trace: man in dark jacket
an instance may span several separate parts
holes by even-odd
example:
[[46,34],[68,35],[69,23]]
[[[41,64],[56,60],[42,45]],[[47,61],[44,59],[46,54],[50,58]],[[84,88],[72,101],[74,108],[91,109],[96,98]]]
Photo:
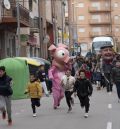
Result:
[[112,69],[112,73],[111,75],[112,77],[111,76],[113,83],[115,83],[117,89],[118,101],[120,104],[120,60],[119,60],[117,61],[116,62],[116,66]]
[[[77,95],[80,101],[82,109],[83,108],[85,107],[85,113],[84,117],[87,118],[88,116],[89,106],[90,108],[89,100],[89,96],[93,95],[92,94],[93,88],[89,80],[86,79],[85,75],[85,71],[81,70],[79,73],[79,76],[80,78],[76,80],[74,88],[74,92],[77,92]],[[75,94],[76,96],[76,93]]]
[[106,82],[107,92],[112,92],[112,88],[113,84],[111,82],[111,77],[110,79],[111,75],[111,71],[113,66],[112,63],[114,56],[113,46],[110,44],[105,44],[105,45],[101,47],[102,62],[102,72],[105,78]]
[[13,92],[12,91],[11,84],[12,78],[11,78],[7,75],[6,74],[5,67],[4,66],[0,66],[0,96],[4,99],[6,106],[6,110],[5,107],[1,110],[2,112],[2,118],[5,119],[6,117],[6,111],[7,109],[8,119],[8,125],[11,125],[12,124],[11,111],[11,96]]

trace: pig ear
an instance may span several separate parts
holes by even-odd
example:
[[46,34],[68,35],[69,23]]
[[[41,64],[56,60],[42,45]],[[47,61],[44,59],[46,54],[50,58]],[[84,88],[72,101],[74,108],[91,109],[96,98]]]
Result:
[[58,47],[62,47],[68,49],[68,48],[69,47],[64,44],[60,43],[59,42]]
[[56,50],[56,46],[52,45],[47,49],[51,51],[52,51]]

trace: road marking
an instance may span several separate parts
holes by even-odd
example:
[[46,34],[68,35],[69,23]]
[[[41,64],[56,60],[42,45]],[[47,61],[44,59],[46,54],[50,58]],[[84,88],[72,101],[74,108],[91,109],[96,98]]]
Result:
[[108,109],[112,109],[112,104],[108,104]]
[[15,113],[15,115],[20,115],[20,113]]
[[107,125],[107,129],[112,129],[112,122],[108,122]]

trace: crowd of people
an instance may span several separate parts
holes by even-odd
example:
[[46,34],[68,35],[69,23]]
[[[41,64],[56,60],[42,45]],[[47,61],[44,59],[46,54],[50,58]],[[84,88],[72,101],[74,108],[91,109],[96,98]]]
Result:
[[[60,101],[64,96],[65,93],[66,102],[68,106],[68,113],[72,111],[72,107],[74,104],[74,99],[72,95],[74,94],[74,97],[78,96],[78,98],[80,102],[81,108],[85,108],[85,112],[84,117],[87,119],[90,106],[90,96],[92,95],[93,91],[93,84],[95,84],[97,89],[97,90],[101,90],[101,88],[105,88],[106,86],[106,91],[111,94],[113,85],[114,83],[116,86],[118,97],[118,102],[120,102],[120,55],[114,52],[112,48],[112,46],[103,46],[101,49],[101,54],[96,55],[89,57],[82,57],[81,55],[77,55],[76,58],[71,59],[70,61],[70,65],[69,69],[66,69],[64,76],[60,76],[60,82],[58,79],[58,77],[55,73],[56,77],[51,79],[55,81],[54,84],[56,85],[52,87],[53,96],[54,100],[53,108],[56,110],[60,105]],[[29,94],[31,101],[31,105],[33,113],[33,117],[36,117],[36,107],[40,107],[40,100],[43,95],[44,92],[47,97],[49,97],[49,88],[51,94],[51,90],[46,84],[46,80],[49,80],[48,79],[45,72],[44,65],[41,65],[39,69],[34,76],[33,73],[30,77],[30,81],[25,92],[25,94]],[[10,125],[12,124],[11,109],[11,96],[13,92],[11,87],[12,83],[12,78],[11,78],[6,74],[5,67],[1,65],[0,70],[0,109],[2,113],[2,118],[6,120],[6,112],[7,110],[8,118],[8,124]],[[53,67],[52,72],[55,71],[55,67]],[[59,85],[57,85],[57,84],[59,81]],[[51,77],[53,76],[51,73]]]

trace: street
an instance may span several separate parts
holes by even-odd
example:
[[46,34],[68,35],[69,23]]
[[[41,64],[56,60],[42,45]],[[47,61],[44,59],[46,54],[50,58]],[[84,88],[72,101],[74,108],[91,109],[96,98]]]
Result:
[[[91,106],[88,118],[84,118],[84,109],[81,109],[77,96],[75,99],[75,104],[71,113],[67,113],[68,108],[65,102],[65,98],[61,103],[61,105],[59,109],[55,110],[53,110],[52,105],[53,99],[52,101],[52,96],[48,97],[43,97],[41,101],[41,107],[37,109],[37,117],[32,117],[32,112],[29,99],[25,100],[14,100],[13,103],[12,107],[13,113],[13,125],[9,128],[16,129],[120,129],[120,118],[119,120],[120,112],[120,103],[118,103],[115,86],[112,94],[108,94],[105,89],[98,91],[96,89],[94,85],[94,90],[93,94],[91,98]],[[0,129],[6,129],[8,128],[7,123],[6,120],[2,120],[0,117]]]

